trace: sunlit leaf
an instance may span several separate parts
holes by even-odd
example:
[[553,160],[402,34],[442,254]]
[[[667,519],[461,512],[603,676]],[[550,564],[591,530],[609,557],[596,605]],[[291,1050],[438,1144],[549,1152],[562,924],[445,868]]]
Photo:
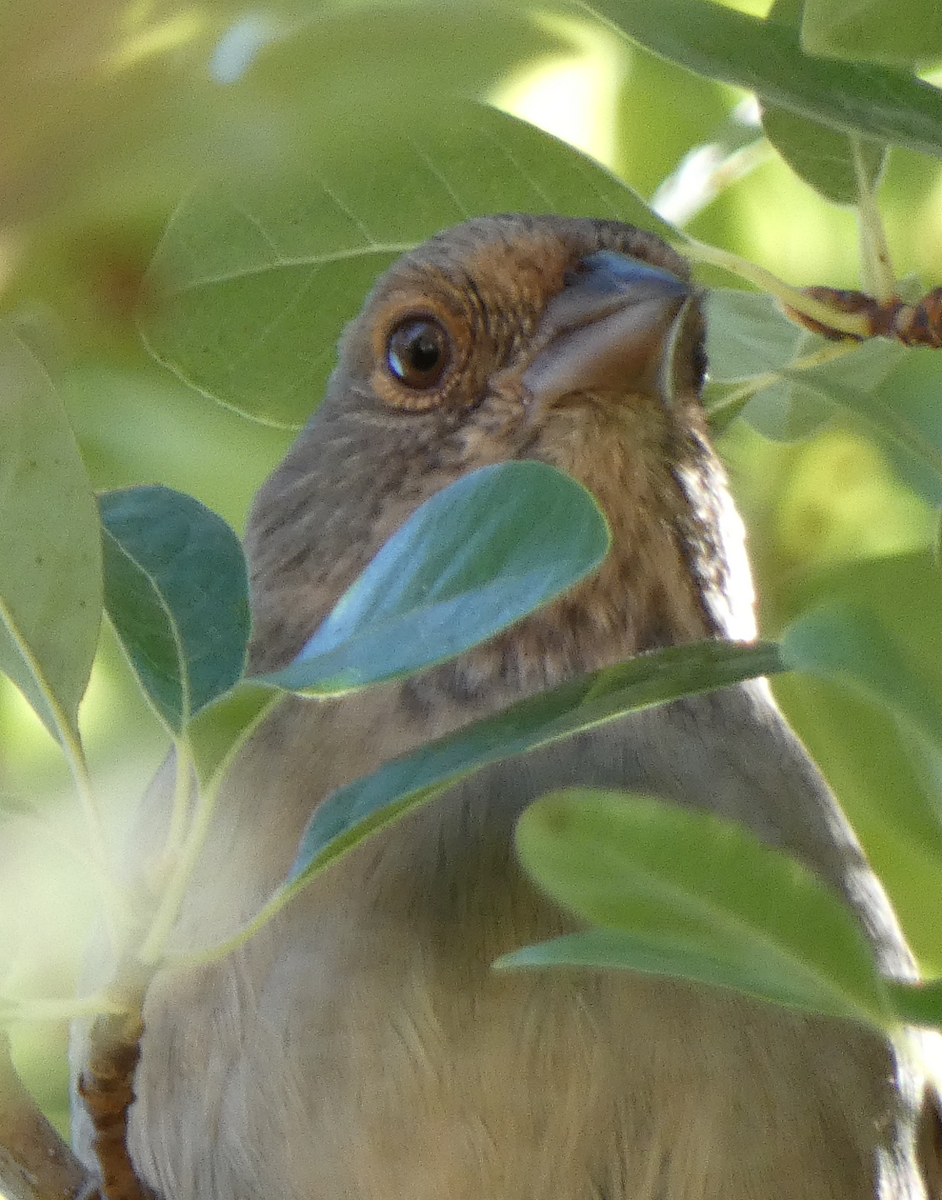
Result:
[[863,605],[836,601],[811,610],[788,628],[782,641],[782,656],[792,668],[815,672],[850,684],[904,717],[938,748],[942,750],[942,701],[923,674],[912,667],[880,622]]
[[802,42],[809,53],[852,59],[865,59],[903,66],[929,62],[942,57],[942,13],[933,0],[895,0],[891,5],[884,0],[806,0],[802,28]]
[[173,203],[198,174],[208,168],[237,174],[248,167],[278,173],[290,162],[357,143],[380,112],[398,120],[447,88],[459,95],[482,96],[517,63],[566,44],[533,21],[522,7],[470,1],[462,6],[424,3],[311,5],[303,0],[275,0],[255,13],[233,0],[198,6],[166,1],[134,7],[121,0],[93,0],[76,8],[39,0],[29,5],[6,5],[0,18],[0,136],[12,173],[0,201],[3,222],[28,220],[60,206],[71,220],[92,210],[102,214],[152,213],[155,207]]
[[709,0],[592,0],[583,7],[602,16],[642,46],[699,74],[755,92],[765,104],[780,106],[836,129],[866,135],[942,158],[942,91],[909,75],[879,67],[814,57],[802,51],[796,32],[783,25],[765,21]]
[[942,980],[935,979],[920,983],[909,984],[890,980],[887,985],[890,1001],[899,1017],[909,1024],[929,1026],[942,1030]]
[[335,694],[407,674],[453,657],[504,628],[576,583],[600,564],[610,544],[606,522],[591,496],[581,485],[549,465],[532,461],[495,464],[469,474],[433,496],[388,540],[289,666],[264,678],[267,682],[312,696]]
[[91,488],[59,396],[45,369],[8,323],[0,323],[0,669],[11,677],[53,735],[59,737],[65,729],[76,735],[78,706],[86,688],[97,643],[102,610],[101,539],[99,523]]
[[926,971],[942,972],[942,946],[937,932],[942,925],[942,824],[938,819],[942,758],[926,761],[932,746],[897,719],[894,713],[865,694],[824,677],[803,672],[776,676],[774,692],[793,728],[826,775],[867,852],[869,860],[888,893],[913,951]]
[[619,966],[734,987],[766,1000],[882,1026],[888,1019],[888,1007],[874,958],[852,913],[806,867],[762,843],[742,826],[709,813],[691,812],[653,799],[615,792],[573,789],[541,798],[524,813],[517,826],[517,848],[527,872],[556,901],[586,921],[623,936],[576,935],[502,959],[501,966],[545,965],[566,961],[568,951],[583,965],[599,950],[602,967]]
[[472,216],[511,211],[613,217],[669,234],[671,230],[626,185],[576,150],[525,123],[495,110],[471,103],[402,130],[383,125],[384,139],[359,153],[308,162],[303,170],[263,180],[224,180],[196,191],[178,209],[166,232],[153,267],[154,285],[165,288],[161,301],[145,317],[143,334],[151,352],[188,382],[219,401],[270,424],[300,427],[320,400],[343,326],[357,314],[374,279],[404,252],[441,229]]
[[243,672],[249,628],[246,572],[243,554],[236,535],[222,519],[191,497],[158,485],[104,493],[99,500],[104,531],[105,602],[110,620],[151,703],[171,730],[180,733],[191,717],[236,682]]

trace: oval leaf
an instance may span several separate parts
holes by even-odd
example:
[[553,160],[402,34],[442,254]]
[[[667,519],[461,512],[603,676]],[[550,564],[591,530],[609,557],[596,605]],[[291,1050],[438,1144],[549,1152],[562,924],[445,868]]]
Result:
[[[529,807],[517,825],[517,847],[524,867],[546,893],[584,920],[622,934],[620,966],[738,988],[766,1000],[885,1027],[892,1020],[883,986],[872,954],[851,911],[803,865],[763,843],[742,826],[709,813],[693,812],[650,798],[616,792],[572,789],[545,797]],[[612,965],[613,942],[602,939],[609,961]],[[503,965],[522,965],[514,955]],[[584,961],[590,947],[583,945],[579,953]],[[580,939],[567,939],[570,949]]]
[[783,670],[775,643],[741,644],[715,640],[662,649],[587,675],[524,700],[495,715],[473,723],[410,754],[386,764],[373,773],[340,788],[319,806],[303,834],[298,854],[277,903],[282,904],[287,896],[371,833],[383,828],[470,772],[513,755],[524,753],[637,710]]
[[237,536],[223,520],[192,497],[159,485],[108,492],[98,499],[104,527],[105,602],[108,615],[148,698],[171,731],[179,734],[193,716],[242,677],[249,630],[249,616],[245,562]]
[[942,1030],[942,980],[935,979],[911,984],[897,981],[888,981],[888,988],[890,999],[900,1019],[910,1024],[927,1026]]
[[[763,106],[762,125],[769,140],[797,174],[829,200],[843,204],[855,204],[859,197],[859,185],[854,144],[849,136],[775,106]],[[802,30],[803,19],[807,22],[807,8],[803,0],[775,0],[767,15],[768,21],[783,25],[794,32]],[[885,162],[886,149],[882,144],[860,139],[860,164],[871,189],[877,183]],[[804,50],[813,53],[817,52],[804,37],[802,43]]]
[[934,0],[896,0],[890,5],[884,0],[855,0],[849,5],[846,0],[806,0],[802,25],[802,40],[809,53],[852,59],[866,59],[905,66],[931,62],[942,57],[942,14]]
[[[848,205],[856,204],[859,198],[859,189],[854,160],[854,151],[850,136],[781,108],[766,105],[762,112],[762,125],[768,139],[789,165],[804,181],[833,203]],[[885,163],[886,149],[881,143],[861,138],[861,152],[866,176],[872,188],[878,182]]]
[[870,611],[858,604],[838,601],[823,605],[802,616],[787,629],[782,642],[782,658],[794,669],[805,670],[845,682],[891,709],[942,751],[942,707],[937,692],[926,678],[908,662],[882,624]]
[[879,67],[813,57],[803,52],[796,31],[783,24],[760,19],[708,0],[592,0],[592,9],[645,48],[695,73],[755,92],[765,103],[782,107],[838,130],[855,132],[942,158],[942,91],[907,74]]
[[813,338],[787,318],[773,296],[736,289],[716,288],[707,294],[707,353],[711,381],[722,383],[744,382],[793,362],[799,353]]
[[401,676],[453,657],[503,629],[576,583],[600,564],[611,541],[605,520],[590,494],[581,485],[549,465],[533,461],[496,464],[471,473],[435,494],[389,539],[287,668],[260,678],[264,682],[309,695],[331,695]]
[[53,735],[61,738],[64,729],[77,736],[78,706],[86,688],[98,640],[102,609],[101,534],[92,491],[60,398],[40,362],[5,322],[0,325],[0,669],[9,675]]
[[371,139],[362,151],[333,156],[302,174],[223,182],[198,190],[180,206],[167,229],[153,265],[153,277],[164,298],[146,315],[142,333],[152,354],[198,390],[248,415],[277,426],[300,427],[321,395],[334,362],[334,347],[345,324],[355,316],[375,278],[400,255],[441,229],[473,216],[503,211],[550,212],[618,218],[670,236],[674,232],[621,181],[580,152],[520,120],[480,105],[468,104],[410,124],[400,133],[384,124],[382,138]]
[[616,719],[626,713],[783,670],[776,643],[746,644],[717,641],[705,641],[656,651],[587,675],[533,696],[386,764],[373,773],[335,790],[315,811],[302,836],[298,852],[285,883],[246,926],[212,951],[216,957],[239,945],[290,901],[295,893],[366,838],[397,821],[473,771]]
[[283,695],[250,679],[244,679],[197,715],[191,722],[186,733],[191,760],[200,788],[208,790],[222,777],[238,750],[276,704],[284,699]]

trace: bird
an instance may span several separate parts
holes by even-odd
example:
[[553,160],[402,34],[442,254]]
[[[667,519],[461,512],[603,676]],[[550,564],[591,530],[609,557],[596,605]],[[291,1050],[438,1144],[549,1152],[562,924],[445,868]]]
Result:
[[[631,790],[740,822],[765,842],[797,858],[850,905],[886,974],[911,978],[914,962],[889,903],[837,802],[760,679],[639,712],[479,771],[362,844],[311,883],[251,938],[221,959],[162,967],[148,985],[127,1142],[137,1177],[160,1200],[914,1200],[929,1196],[925,1085],[917,1047],[844,1020],[779,1007],[727,989],[620,971],[494,972],[500,955],[577,927],[524,873],[513,854],[514,824],[531,801],[556,788],[580,785]],[[507,213],[467,220],[406,253],[380,277],[340,339],[337,364],[315,413],[254,499],[245,536],[252,609],[251,674],[275,671],[290,662],[383,543],[432,494],[483,465],[533,459],[566,471],[593,494],[611,527],[611,551],[596,572],[520,622],[452,660],[405,679],[323,701],[288,695],[243,745],[224,782],[170,948],[183,954],[221,941],[255,913],[286,876],[310,814],[340,785],[530,694],[643,652],[700,639],[754,639],[754,597],[742,526],[709,435],[701,394],[706,369],[704,301],[683,258],[656,235],[614,220]],[[167,788],[152,787],[137,816],[132,851],[144,875],[169,822]],[[88,1131],[77,1113],[77,1149],[89,1160]]]

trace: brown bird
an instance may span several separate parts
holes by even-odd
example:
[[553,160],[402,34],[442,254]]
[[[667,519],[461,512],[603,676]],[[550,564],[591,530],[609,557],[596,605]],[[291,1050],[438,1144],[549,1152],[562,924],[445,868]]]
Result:
[[[873,1200],[916,1200],[925,1195],[913,1145],[923,1080],[909,1050],[852,1024],[777,1008],[729,991],[616,972],[492,973],[497,956],[572,926],[522,875],[511,850],[512,827],[526,804],[549,789],[575,784],[627,787],[733,818],[808,864],[853,907],[886,972],[911,974],[911,958],[885,897],[828,789],[781,717],[762,681],[637,714],[479,773],[362,846],[315,882],[242,948],[210,966],[160,971],[149,990],[128,1143],[139,1176],[165,1200]],[[173,947],[208,946],[253,913],[285,876],[310,813],[333,788],[535,690],[645,650],[693,639],[753,637],[752,593],[741,528],[698,401],[705,367],[701,304],[683,260],[656,237],[613,221],[513,215],[474,220],[440,234],[392,266],[344,334],[326,399],[256,498],[246,537],[254,605],[253,670],[285,666],[386,538],[434,491],[483,464],[529,457],[565,469],[595,494],[612,525],[613,550],[596,574],[501,636],[416,678],[322,704],[289,697],[251,739],[230,771]],[[158,845],[167,805],[155,788],[141,817],[142,845]]]

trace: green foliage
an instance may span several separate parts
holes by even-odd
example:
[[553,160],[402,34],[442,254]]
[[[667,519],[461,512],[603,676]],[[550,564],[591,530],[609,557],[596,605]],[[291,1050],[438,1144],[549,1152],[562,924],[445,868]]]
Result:
[[780,22],[759,19],[706,0],[593,0],[591,8],[631,39],[690,71],[753,91],[761,101],[835,128],[937,156],[942,155],[942,96],[939,91],[910,75],[856,62],[850,63],[814,57],[801,45],[797,31]]
[[762,999],[881,1026],[892,1024],[890,1009],[874,958],[853,918],[841,902],[808,871],[787,856],[764,845],[740,825],[707,813],[683,811],[650,798],[573,788],[536,801],[518,822],[517,841],[523,865],[552,898],[598,929],[574,934],[507,956],[499,965],[532,967],[568,964],[637,970],[737,988]]
[[[699,263],[710,294],[708,409],[748,522],[768,635],[789,627],[781,645],[683,647],[621,665],[546,693],[395,762],[335,793],[313,816],[289,876],[260,919],[356,844],[472,770],[644,706],[792,666],[819,678],[781,683],[789,713],[836,783],[923,959],[942,970],[940,573],[928,549],[942,491],[942,355],[882,341],[830,342],[789,322],[779,305],[797,296],[762,266],[808,283],[880,289],[893,278],[873,195],[879,185],[895,252],[929,282],[942,280],[936,200],[942,151],[942,92],[909,69],[939,55],[938,20],[930,0],[778,3],[766,21],[705,0],[602,0],[534,18],[528,5],[282,1],[262,21],[221,0],[195,12],[171,0],[148,16],[115,0],[87,7],[14,6],[0,20],[11,176],[0,206],[0,665],[66,752],[85,805],[94,860],[104,857],[103,818],[84,760],[79,728],[100,758],[156,760],[158,736],[123,719],[140,687],[173,735],[182,767],[167,859],[173,880],[147,946],[156,959],[224,766],[279,694],[261,683],[239,682],[247,639],[244,570],[232,528],[193,499],[163,487],[126,487],[157,476],[204,498],[236,524],[263,471],[317,404],[333,362],[335,342],[377,274],[402,251],[466,216],[511,209],[617,217],[660,232]],[[596,794],[543,799],[520,826],[524,861],[556,897],[601,928],[518,953],[514,966],[568,963],[658,971],[881,1025],[894,1016],[941,1023],[938,987],[883,986],[842,907],[794,864],[718,821]],[[535,464],[515,464],[437,498],[385,547],[279,682],[324,693],[415,671],[493,633],[591,570],[606,544],[600,516],[578,487]],[[568,53],[590,34],[608,53],[613,173],[570,145],[484,103],[493,87],[544,54]],[[641,199],[664,172],[665,151],[689,151],[690,229],[674,227]],[[725,84],[754,91],[763,107],[766,161],[737,183],[763,132],[734,131]],[[103,652],[80,724],[104,597],[131,672]],[[22,974],[0,961],[3,1010],[29,1015]],[[8,694],[0,716],[12,760],[32,735]],[[855,214],[863,250],[860,278],[849,267]]]
[[492,717],[481,719],[408,755],[385,764],[374,773],[337,790],[316,809],[304,833],[282,895],[276,898],[278,908],[286,897],[362,839],[425,802],[473,770],[540,747],[646,707],[775,672],[782,667],[776,647],[761,643],[749,647],[736,643],[700,642],[640,656],[614,667],[602,669],[519,702]]
[[237,537],[226,523],[192,498],[163,487],[138,487],[104,494],[98,499],[102,522],[106,610],[148,698],[172,733],[179,734],[206,705],[233,686],[243,675],[249,630],[249,614],[245,562]]
[[[424,115],[419,129],[393,127],[369,152],[333,157],[282,176],[274,188],[268,179],[225,180],[197,189],[175,210],[150,271],[162,287],[162,300],[144,317],[143,336],[152,353],[192,386],[260,421],[300,428],[318,402],[334,362],[334,348],[344,325],[356,315],[373,281],[391,262],[439,229],[473,216],[502,211],[547,212],[584,216],[588,203],[594,213],[637,224],[669,236],[674,232],[625,185],[589,159],[511,116],[477,104],[453,103],[434,115]],[[395,180],[396,205],[385,199]]]
[[57,391],[40,361],[8,322],[0,325],[0,379],[3,385],[0,419],[0,559],[3,565],[0,589],[0,667],[17,684],[51,733],[60,739],[78,735],[78,706],[87,685],[97,642],[102,608],[101,557],[98,523],[90,485]]
[[610,547],[606,521],[589,493],[571,478],[540,462],[508,462],[479,469],[437,493],[424,503],[383,546],[360,577],[347,590],[290,665],[260,680],[307,696],[329,696],[403,676],[451,658],[504,629],[597,569]]

